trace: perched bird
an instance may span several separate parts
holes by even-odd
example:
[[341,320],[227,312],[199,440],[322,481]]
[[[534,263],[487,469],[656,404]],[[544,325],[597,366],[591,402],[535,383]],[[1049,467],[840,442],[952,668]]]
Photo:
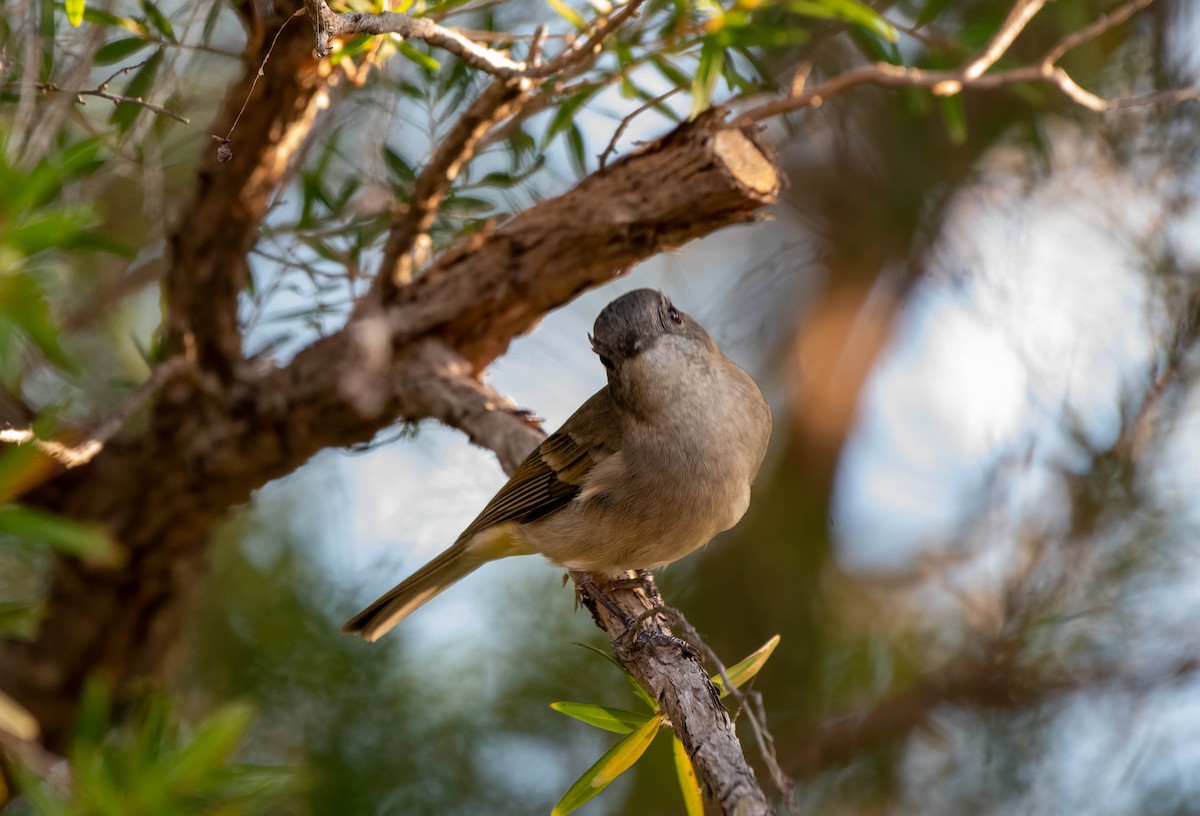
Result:
[[485,563],[507,556],[540,553],[555,565],[608,576],[628,570],[659,567],[688,555],[740,520],[748,507],[751,485],[764,458],[772,426],[770,410],[753,379],[725,356],[704,329],[657,291],[640,288],[614,300],[598,315],[590,341],[608,373],[608,384],[584,403],[559,430],[538,446],[451,547],[346,623],[342,629],[374,642],[421,605]]

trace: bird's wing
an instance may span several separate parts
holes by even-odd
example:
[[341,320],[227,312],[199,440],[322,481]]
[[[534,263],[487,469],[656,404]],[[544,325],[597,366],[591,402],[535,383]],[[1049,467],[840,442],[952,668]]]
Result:
[[480,514],[462,534],[459,540],[468,540],[485,529],[508,522],[528,523],[548,515],[569,503],[583,488],[588,474],[596,464],[617,451],[614,444],[616,415],[606,388],[591,398],[556,432],[544,440],[526,459]]

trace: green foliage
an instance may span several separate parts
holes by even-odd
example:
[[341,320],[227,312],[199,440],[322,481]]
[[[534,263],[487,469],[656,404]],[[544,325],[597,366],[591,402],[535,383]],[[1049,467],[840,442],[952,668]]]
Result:
[[0,505],[0,538],[9,537],[28,542],[44,544],[60,551],[99,565],[112,566],[118,565],[123,559],[124,553],[120,546],[99,527],[80,523],[35,509],[14,504]]
[[[29,169],[10,163],[0,149],[0,381],[15,388],[21,380],[25,351],[32,346],[46,362],[68,374],[78,369],[61,341],[61,331],[50,307],[52,271],[65,252],[106,252],[128,255],[129,250],[100,232],[100,222],[91,206],[59,202],[64,186],[92,174],[104,161],[105,151],[99,138],[92,137],[57,149]],[[6,141],[0,133],[0,146]]]
[[[666,716],[657,703],[624,668],[609,655],[591,646],[584,646],[618,667],[629,681],[638,697],[650,710],[649,714],[587,703],[557,702],[550,704],[553,710],[603,730],[625,735],[592,765],[568,790],[552,811],[552,816],[564,816],[591,800],[642,757],[666,722]],[[703,812],[696,772],[688,755],[677,735],[673,735],[673,754],[676,772],[688,816],[700,816]],[[747,683],[760,671],[779,643],[781,637],[777,634],[752,654],[727,669],[726,674],[735,688]],[[730,693],[718,675],[710,679],[722,698]]]
[[620,775],[630,768],[646,751],[657,735],[663,723],[661,715],[650,718],[635,730],[616,743],[587,770],[571,787],[551,812],[551,816],[563,816],[577,809],[600,793]]
[[64,790],[24,769],[20,774],[21,789],[36,816],[181,816],[257,814],[271,811],[271,802],[290,784],[290,774],[284,767],[235,764],[233,758],[252,718],[250,708],[236,704],[224,705],[190,728],[181,723],[172,703],[161,693],[152,693],[116,725],[109,695],[102,684],[93,682],[84,690],[69,758],[70,789]]
[[573,8],[564,0],[546,0],[547,3],[564,19],[577,29],[582,30],[587,29],[587,22],[581,14]]

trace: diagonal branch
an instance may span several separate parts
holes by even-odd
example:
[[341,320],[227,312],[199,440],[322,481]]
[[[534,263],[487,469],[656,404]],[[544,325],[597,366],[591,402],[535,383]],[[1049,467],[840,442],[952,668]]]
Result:
[[504,52],[490,48],[471,39],[459,30],[443,26],[429,19],[395,12],[369,13],[333,12],[324,0],[305,0],[305,7],[316,34],[316,52],[321,58],[329,55],[329,39],[357,34],[381,35],[395,34],[408,39],[416,39],[455,55],[472,67],[501,79],[544,79],[595,56],[605,39],[636,15],[644,0],[631,0],[609,16],[598,18],[582,38],[578,39],[553,58],[543,63],[536,63],[514,60]]
[[440,204],[464,166],[470,161],[480,141],[495,123],[511,114],[521,95],[521,82],[498,79],[492,82],[469,107],[440,142],[416,179],[408,203],[393,216],[375,284],[376,291],[367,297],[367,302],[390,301],[398,287],[410,282],[420,260],[419,241],[434,223]]

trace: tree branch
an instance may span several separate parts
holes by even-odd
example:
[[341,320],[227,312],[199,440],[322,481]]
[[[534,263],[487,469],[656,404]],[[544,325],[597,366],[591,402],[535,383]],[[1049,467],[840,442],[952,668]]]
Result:
[[[584,591],[581,598],[598,626],[608,635],[617,659],[662,707],[708,790],[709,796],[722,813],[743,816],[766,816],[773,811],[744,755],[732,722],[696,653],[688,644],[674,637],[655,611],[665,606],[650,572],[637,572],[607,582],[592,579],[627,620],[623,620]],[[628,632],[626,621],[638,621]],[[572,573],[578,585],[582,577]]]
[[[164,283],[166,308],[165,341],[169,355],[185,354],[202,368],[227,378],[242,355],[242,337],[237,318],[239,296],[245,287],[249,271],[247,254],[256,241],[269,198],[289,174],[293,157],[309,133],[319,109],[328,102],[326,83],[311,52],[311,41],[302,26],[284,30],[260,80],[258,68],[270,44],[264,37],[254,54],[248,54],[242,76],[230,88],[211,132],[228,133],[256,79],[259,86],[239,125],[237,147],[230,162],[221,163],[215,151],[206,152],[200,162],[194,194],[182,208],[168,237],[169,261]],[[292,15],[280,13],[263,25],[278,29]]]
[[316,34],[316,53],[322,58],[329,54],[329,39],[356,34],[395,34],[408,39],[417,39],[455,55],[474,68],[501,79],[544,79],[593,57],[598,51],[604,40],[637,13],[644,0],[631,0],[610,15],[596,20],[586,34],[546,63],[533,63],[511,59],[505,52],[492,49],[470,39],[458,30],[440,25],[431,19],[392,12],[375,13],[334,13],[324,0],[305,0],[305,7]]
[[473,156],[477,145],[495,123],[511,114],[521,95],[521,82],[496,79],[472,103],[438,145],[416,179],[408,203],[393,216],[372,292],[364,302],[373,304],[392,300],[398,287],[410,282],[421,259],[418,244],[421,238],[433,225],[441,202],[463,168]]
[[846,71],[811,89],[798,88],[788,97],[753,107],[739,115],[735,124],[747,125],[806,108],[818,107],[826,101],[861,85],[867,84],[902,87],[928,87],[937,95],[947,96],[959,93],[964,89],[994,89],[1022,82],[1044,82],[1054,86],[1075,103],[1095,112],[1108,112],[1135,107],[1185,101],[1200,98],[1199,89],[1179,89],[1135,97],[1107,100],[1081,88],[1057,62],[1066,53],[1125,21],[1154,0],[1132,0],[1088,26],[1060,41],[1037,63],[1013,69],[987,73],[1042,4],[1041,0],[1021,0],[982,55],[963,69],[951,71],[937,71],[900,66],[881,62]]
[[84,442],[72,445],[53,440],[44,440],[36,437],[32,429],[0,429],[0,443],[15,444],[32,444],[41,452],[68,468],[73,468],[89,463],[122,428],[128,420],[150,400],[167,381],[179,374],[189,366],[184,357],[174,357],[160,364],[152,370],[149,377],[139,385],[121,408],[89,434]]
[[111,93],[106,90],[106,83],[90,89],[66,90],[53,83],[47,82],[37,83],[37,88],[44,92],[61,92],[75,97],[80,104],[84,104],[82,97],[89,96],[101,98],[111,101],[116,105],[124,103],[137,105],[153,113],[171,118],[184,124],[191,124],[189,119],[166,108],[138,97],[130,97]]

